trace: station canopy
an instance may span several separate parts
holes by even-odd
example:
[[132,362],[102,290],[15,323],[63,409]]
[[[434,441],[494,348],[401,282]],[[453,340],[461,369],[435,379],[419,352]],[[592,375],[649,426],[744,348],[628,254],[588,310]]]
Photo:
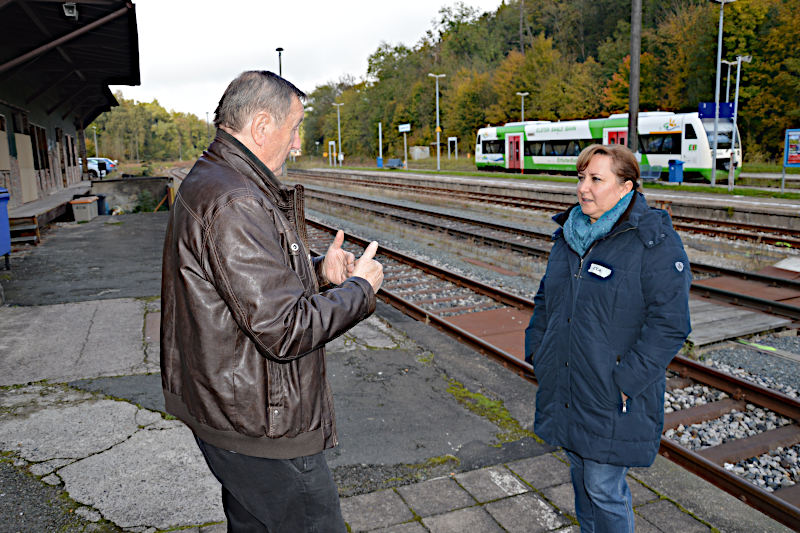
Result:
[[79,128],[84,128],[100,114],[118,104],[108,85],[140,85],[137,23],[134,3],[116,0],[87,0],[72,2],[53,0],[0,0],[0,102],[21,111],[42,110],[63,120],[71,120]]

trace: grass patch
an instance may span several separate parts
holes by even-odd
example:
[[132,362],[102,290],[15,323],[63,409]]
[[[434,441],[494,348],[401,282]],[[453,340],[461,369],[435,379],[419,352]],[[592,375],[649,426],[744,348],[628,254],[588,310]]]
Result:
[[[459,177],[498,178],[505,178],[532,181],[566,183],[576,183],[575,177],[546,174],[526,174],[478,171],[474,168],[445,168],[444,164],[441,171],[423,168],[401,169],[378,169],[373,166],[359,166],[354,165],[341,167],[346,170],[372,170],[390,173],[405,173],[439,175],[445,174]],[[664,183],[643,183],[644,190],[657,190],[684,191],[698,193],[729,195],[726,182],[713,187],[701,184],[683,185],[675,185]],[[782,192],[738,187],[734,189],[734,194],[742,196],[792,199],[800,199],[800,193],[794,192]],[[304,165],[298,163],[287,165],[291,169],[302,169],[322,166],[322,164],[309,164],[307,160]],[[742,171],[751,172],[757,172],[746,167]],[[745,183],[745,178],[739,178],[739,182]],[[777,171],[771,169],[770,172],[780,172],[780,166]],[[800,169],[791,169],[796,170],[800,173]],[[328,166],[326,161],[324,166]],[[790,169],[786,169],[788,174]],[[764,185],[760,183],[756,185]]]
[[526,437],[530,437],[540,443],[544,442],[534,433],[522,428],[517,420],[513,418],[505,407],[503,400],[493,400],[480,393],[470,391],[462,384],[454,379],[448,379],[449,384],[447,391],[463,406],[477,415],[487,419],[498,427],[502,431],[496,435],[501,443],[513,442]]

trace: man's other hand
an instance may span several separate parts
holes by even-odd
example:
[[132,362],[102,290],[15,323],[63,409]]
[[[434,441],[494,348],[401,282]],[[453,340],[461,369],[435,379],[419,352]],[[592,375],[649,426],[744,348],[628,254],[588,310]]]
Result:
[[381,264],[373,259],[378,248],[378,243],[373,240],[365,250],[361,257],[355,263],[355,267],[352,272],[352,276],[356,276],[366,279],[371,285],[376,294],[380,288],[383,280],[383,268]]
[[326,252],[322,267],[325,278],[330,282],[337,285],[342,283],[353,274],[355,263],[355,257],[353,253],[345,251],[342,247],[344,240],[344,234],[342,230],[338,230],[333,241]]

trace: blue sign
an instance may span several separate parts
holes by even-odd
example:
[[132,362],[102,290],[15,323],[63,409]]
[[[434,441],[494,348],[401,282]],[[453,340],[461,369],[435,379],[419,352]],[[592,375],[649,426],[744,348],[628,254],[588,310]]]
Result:
[[[699,118],[714,118],[714,102],[700,102],[698,110]],[[734,104],[730,102],[720,102],[719,107],[719,118],[733,118],[734,110]]]
[[787,130],[786,129],[784,159],[784,167],[800,167],[800,129],[791,129]]

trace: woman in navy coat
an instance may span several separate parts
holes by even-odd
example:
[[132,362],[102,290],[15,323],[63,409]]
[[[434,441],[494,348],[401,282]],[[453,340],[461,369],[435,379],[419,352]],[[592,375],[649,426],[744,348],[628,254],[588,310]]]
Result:
[[691,277],[689,263],[682,244],[665,211],[649,207],[637,189],[640,170],[632,151],[621,145],[592,145],[583,150],[578,159],[577,205],[553,218],[561,227],[555,233],[548,265],[535,299],[535,310],[525,335],[525,360],[533,365],[538,382],[534,431],[548,443],[563,447],[569,459],[577,513],[582,533],[634,532],[634,523],[631,495],[625,479],[629,466],[651,466],[659,447],[664,415],[665,369],[690,333],[688,298]]

